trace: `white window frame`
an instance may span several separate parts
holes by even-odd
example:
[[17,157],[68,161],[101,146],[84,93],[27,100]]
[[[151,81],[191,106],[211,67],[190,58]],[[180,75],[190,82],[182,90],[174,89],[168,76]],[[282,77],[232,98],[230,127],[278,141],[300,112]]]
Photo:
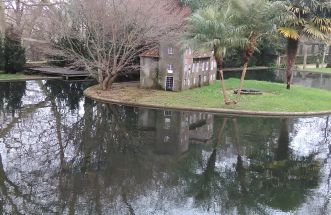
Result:
[[174,53],[173,47],[168,47],[168,55],[173,55]]
[[170,137],[168,136],[164,136],[164,143],[166,143],[170,141]]
[[205,71],[205,62],[203,62],[202,65],[202,71]]
[[173,73],[174,72],[173,65],[174,64],[167,64],[167,72],[169,73]]
[[169,130],[171,127],[171,119],[169,118],[165,118],[164,124],[164,128],[167,130]]

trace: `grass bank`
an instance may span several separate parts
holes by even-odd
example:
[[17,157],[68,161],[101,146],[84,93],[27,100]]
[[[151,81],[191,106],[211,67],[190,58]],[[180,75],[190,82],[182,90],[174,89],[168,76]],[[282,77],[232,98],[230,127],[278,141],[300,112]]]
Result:
[[331,74],[331,68],[308,68],[304,69],[304,71],[313,72],[322,73],[326,73]]
[[46,76],[36,75],[30,75],[23,73],[17,73],[13,74],[9,73],[6,73],[2,71],[0,71],[0,81],[5,81],[22,80],[28,80],[41,79],[45,77]]
[[[215,84],[200,88],[179,92],[169,92],[158,90],[139,89],[137,85],[129,85],[125,86],[120,84],[116,85],[109,91],[103,91],[97,86],[88,89],[85,94],[90,97],[105,101],[121,102],[129,104],[149,105],[153,105],[161,107],[192,108],[202,108],[220,109],[246,111],[288,112],[308,112],[331,111],[331,91],[295,86],[290,90],[286,90],[284,84],[247,80],[245,83],[245,88],[256,89],[263,91],[263,95],[243,95],[240,103],[236,105],[224,105],[219,82]],[[233,90],[239,86],[239,79],[228,79],[225,83],[233,97]]]

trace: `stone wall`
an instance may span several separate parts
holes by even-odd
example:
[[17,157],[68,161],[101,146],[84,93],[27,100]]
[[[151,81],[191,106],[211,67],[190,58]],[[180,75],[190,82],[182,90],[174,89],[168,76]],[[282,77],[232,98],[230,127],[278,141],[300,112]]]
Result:
[[[167,76],[175,78],[174,79],[174,87],[173,91],[181,91],[182,89],[182,73],[184,69],[183,60],[183,52],[178,46],[174,45],[177,44],[177,41],[173,41],[172,39],[168,39],[161,42],[159,52],[160,56],[159,67],[159,83],[161,86],[161,88],[165,89],[165,81]],[[171,74],[168,70],[168,66],[170,63],[173,67],[173,71]],[[173,54],[168,54],[168,48],[171,48],[169,47],[173,48]]]
[[140,57],[140,67],[141,65],[140,72],[140,86],[143,88],[156,88],[158,84],[158,68],[159,64],[158,62],[158,58],[144,57]]

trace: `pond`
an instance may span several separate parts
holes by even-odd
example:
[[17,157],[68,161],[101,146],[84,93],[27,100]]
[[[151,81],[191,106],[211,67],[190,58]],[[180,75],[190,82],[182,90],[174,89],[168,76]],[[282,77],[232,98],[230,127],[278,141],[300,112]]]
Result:
[[0,214],[172,214],[331,214],[331,208],[331,120],[330,116],[303,118],[270,118],[234,117],[195,112],[182,112],[166,110],[157,110],[111,105],[91,101],[83,97],[83,91],[91,83],[56,81],[36,81],[0,83]]

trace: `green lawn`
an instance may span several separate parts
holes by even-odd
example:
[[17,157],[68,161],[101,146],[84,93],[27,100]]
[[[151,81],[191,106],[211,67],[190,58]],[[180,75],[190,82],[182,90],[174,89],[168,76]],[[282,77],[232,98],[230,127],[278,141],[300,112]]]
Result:
[[306,68],[305,71],[315,72],[326,73],[330,73],[331,75],[331,68]]
[[[160,104],[174,106],[196,107],[209,108],[222,108],[242,110],[262,111],[285,112],[299,112],[316,111],[331,110],[331,91],[309,88],[298,86],[293,86],[291,90],[286,90],[284,84],[247,80],[245,83],[245,88],[257,89],[263,91],[264,95],[243,95],[240,103],[236,105],[232,105],[228,106],[223,104],[223,98],[220,92],[220,86],[219,82],[209,86],[181,92],[171,92],[157,91],[147,95],[138,98],[138,102],[149,104]],[[226,81],[226,87],[234,89],[239,86],[239,79],[230,79]],[[233,96],[232,90],[228,92]]]

